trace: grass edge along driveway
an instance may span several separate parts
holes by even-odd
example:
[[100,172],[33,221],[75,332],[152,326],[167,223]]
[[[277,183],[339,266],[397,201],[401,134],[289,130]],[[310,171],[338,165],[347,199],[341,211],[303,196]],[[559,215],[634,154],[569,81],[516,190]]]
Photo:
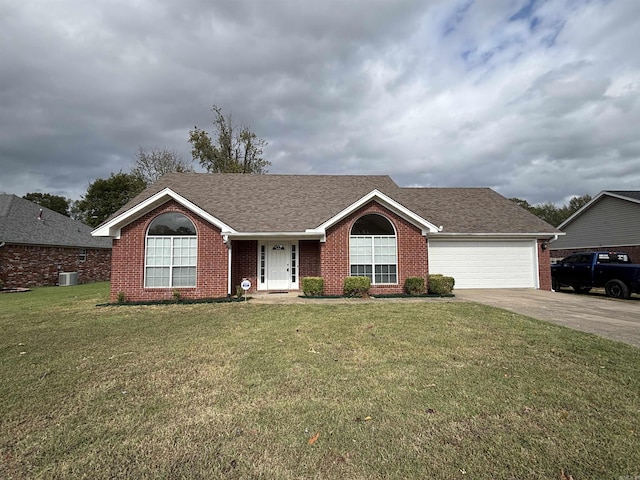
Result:
[[95,307],[107,299],[107,283],[73,287],[47,288],[0,297],[0,478],[557,478],[572,475],[576,480],[640,475],[640,349],[470,302],[382,302],[342,305],[275,305],[223,304],[122,307]]

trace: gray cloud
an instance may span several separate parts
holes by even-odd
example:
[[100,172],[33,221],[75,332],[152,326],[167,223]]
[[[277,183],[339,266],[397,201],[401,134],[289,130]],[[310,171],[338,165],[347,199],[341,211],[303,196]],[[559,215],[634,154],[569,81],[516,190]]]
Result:
[[45,2],[0,2],[0,191],[20,194],[38,190],[79,199],[91,181],[131,167],[138,146],[173,148],[189,159],[188,130],[211,127],[211,105],[216,103],[270,142],[266,152],[274,173],[387,173],[402,185],[449,186],[491,186],[504,195],[525,198],[531,202],[565,202],[570,195],[594,194],[603,189],[637,189],[640,182],[640,141],[636,132],[640,121],[640,58],[636,52],[640,39],[640,4],[633,0],[499,1],[341,1],[313,2],[232,0],[211,2],[201,0],[124,2],[52,0]]

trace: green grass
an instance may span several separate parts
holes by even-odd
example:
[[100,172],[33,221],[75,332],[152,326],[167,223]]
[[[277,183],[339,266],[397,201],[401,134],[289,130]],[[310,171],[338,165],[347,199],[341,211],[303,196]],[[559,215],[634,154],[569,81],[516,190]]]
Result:
[[299,478],[560,478],[561,472],[579,479],[640,475],[640,349],[476,304],[443,301],[296,305],[215,304],[112,307],[95,307],[107,300],[107,283],[72,287],[53,287],[0,297],[0,478],[255,478],[276,479]]

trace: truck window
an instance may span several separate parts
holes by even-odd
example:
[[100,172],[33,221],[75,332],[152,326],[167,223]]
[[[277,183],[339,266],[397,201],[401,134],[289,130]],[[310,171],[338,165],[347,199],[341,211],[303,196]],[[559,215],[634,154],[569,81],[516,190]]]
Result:
[[564,258],[561,263],[578,263],[579,257],[579,255],[572,255],[568,257]]
[[608,253],[598,253],[598,263],[631,263],[631,259],[629,257],[626,253],[621,253],[612,252]]
[[598,254],[597,263],[614,263],[619,264],[632,263],[629,257],[627,254],[623,253],[609,252],[611,253],[602,253]]

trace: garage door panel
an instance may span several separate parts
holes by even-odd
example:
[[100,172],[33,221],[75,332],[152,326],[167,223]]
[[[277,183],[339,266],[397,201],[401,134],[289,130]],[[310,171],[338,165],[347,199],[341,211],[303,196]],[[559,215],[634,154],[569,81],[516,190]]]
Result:
[[429,273],[441,273],[455,278],[456,282],[455,288],[461,289],[468,288],[537,288],[537,271],[536,244],[535,240],[493,241],[485,241],[429,240]]

